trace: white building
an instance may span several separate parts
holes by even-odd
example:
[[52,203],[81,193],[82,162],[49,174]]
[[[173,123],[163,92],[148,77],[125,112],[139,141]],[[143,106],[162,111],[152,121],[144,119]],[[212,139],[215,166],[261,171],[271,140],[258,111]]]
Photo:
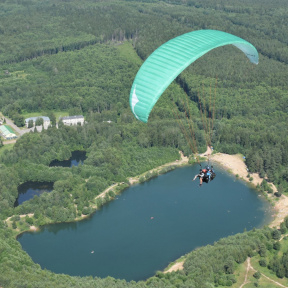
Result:
[[36,117],[32,117],[25,119],[25,124],[28,129],[29,121],[31,121],[32,119],[33,123],[33,128],[35,125],[36,121],[38,118],[42,118],[43,120],[43,125],[46,130],[49,127],[50,123],[50,118],[45,116],[38,116]]
[[70,126],[72,125],[76,125],[80,124],[82,126],[84,123],[84,116],[80,115],[75,115],[77,116],[66,116],[59,119],[62,120],[63,124],[66,125]]
[[1,125],[0,128],[0,132],[3,137],[7,140],[16,139],[17,137],[13,130],[8,126],[6,125]]

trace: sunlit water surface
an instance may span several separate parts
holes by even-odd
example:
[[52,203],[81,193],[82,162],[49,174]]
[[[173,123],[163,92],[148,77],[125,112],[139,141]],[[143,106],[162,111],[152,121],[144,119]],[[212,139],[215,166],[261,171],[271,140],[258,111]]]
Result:
[[144,280],[153,275],[158,270],[162,270],[172,261],[200,246],[211,244],[223,237],[264,225],[271,221],[271,208],[259,193],[243,182],[218,167],[215,168],[217,176],[211,183],[198,187],[199,181],[191,181],[194,175],[198,172],[199,166],[190,166],[174,170],[144,183],[132,186],[124,191],[111,202],[95,213],[90,219],[74,223],[64,223],[45,226],[37,233],[24,233],[18,238],[24,250],[42,267],[57,273],[84,276],[90,275],[101,277],[109,276],[129,280]]

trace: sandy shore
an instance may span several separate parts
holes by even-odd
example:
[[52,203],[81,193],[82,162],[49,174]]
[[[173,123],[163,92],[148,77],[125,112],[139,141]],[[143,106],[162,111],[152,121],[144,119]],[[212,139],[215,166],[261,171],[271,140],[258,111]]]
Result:
[[[242,155],[238,154],[232,155],[221,153],[212,154],[212,150],[208,147],[206,152],[199,155],[200,157],[209,158],[211,161],[216,162],[229,172],[243,180],[255,186],[260,185],[263,180],[257,173],[249,173],[244,159]],[[267,194],[271,201],[275,211],[274,220],[268,225],[271,227],[275,227],[279,228],[281,223],[288,214],[288,197],[283,194],[280,198],[276,197],[272,194]],[[179,166],[187,164],[189,159],[182,154],[180,151],[181,159],[161,166],[154,169],[149,172],[156,171],[160,171],[163,167],[171,165],[175,165]],[[140,176],[132,178],[129,179],[130,185],[140,182],[139,181]],[[273,183],[269,183],[269,184],[275,193],[277,189]],[[252,181],[248,180],[251,176],[253,179]],[[248,173],[250,176],[249,178],[247,177]]]
[[[256,187],[257,184],[261,184],[262,180],[257,173],[250,173],[250,177],[254,178],[250,182],[247,176],[249,172],[248,173],[247,167],[242,156],[238,154],[236,155],[231,155],[220,153],[216,153],[210,157],[211,160],[218,163],[227,170],[235,175],[238,175],[240,179],[242,179],[252,184]],[[288,197],[284,195],[278,198],[273,195],[268,194],[268,196],[274,205],[275,203],[274,210],[275,208],[274,220],[268,225],[271,227],[275,227],[279,228],[280,224],[288,214]],[[273,183],[269,183],[269,184],[275,193],[277,189]]]
[[[218,153],[211,155],[212,151],[209,147],[206,152],[198,156],[205,157],[209,157],[211,161],[216,162],[229,172],[235,175],[238,175],[239,178],[252,184],[256,187],[257,184],[261,184],[262,180],[257,173],[250,173],[250,177],[254,178],[251,182],[247,177],[248,173],[247,167],[244,160],[242,155],[238,154],[234,155],[230,155],[222,153]],[[274,197],[275,196],[268,194],[275,206],[275,211],[274,220],[268,225],[271,227],[275,227],[279,228],[280,224],[288,214],[288,197],[284,195],[278,198]],[[161,166],[154,169],[149,172],[152,172],[153,170],[160,171],[164,166],[174,165],[181,166],[187,164],[189,159],[180,152],[181,156],[181,159]],[[164,272],[165,273],[178,270],[182,270],[184,261],[180,261],[171,266],[169,269]],[[116,183],[108,188],[95,198],[102,197],[118,184]],[[130,185],[140,182],[139,181],[140,176],[137,177],[129,178]],[[271,183],[270,184],[272,189],[275,193],[277,191],[276,187]],[[30,226],[30,230],[34,232],[38,228],[34,226]],[[29,214],[29,218],[33,216],[33,214]],[[10,217],[6,219],[7,223],[11,217]],[[21,218],[27,215],[20,215]],[[79,217],[82,219],[85,217]],[[80,220],[79,218],[74,220]]]
[[[247,167],[244,160],[242,155],[238,154],[234,155],[230,155],[222,153],[218,153],[211,155],[212,152],[211,149],[207,149],[207,151],[199,156],[204,157],[209,157],[211,161],[216,162],[229,172],[234,175],[238,175],[239,178],[245,181],[250,183],[256,187],[258,183],[261,184],[262,180],[257,173],[250,173],[250,177],[254,179],[251,181],[249,181]],[[288,214],[288,197],[284,195],[278,198],[272,195],[268,195],[271,199],[273,204],[275,204],[274,208],[275,210],[274,220],[268,225],[271,227],[275,227],[279,228],[280,224]],[[180,270],[184,269],[183,268],[184,261],[181,261],[174,264],[167,270],[164,273]],[[269,183],[274,192],[278,191],[277,190],[273,183]]]

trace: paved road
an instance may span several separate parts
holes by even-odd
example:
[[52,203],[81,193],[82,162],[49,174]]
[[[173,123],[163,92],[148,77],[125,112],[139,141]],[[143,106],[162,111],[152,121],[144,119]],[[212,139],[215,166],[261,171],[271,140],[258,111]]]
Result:
[[5,117],[6,123],[8,125],[12,127],[13,129],[14,130],[21,136],[26,133],[30,131],[32,129],[25,128],[27,129],[23,128],[25,129],[21,129],[14,124],[13,121]]
[[[24,134],[34,130],[35,127],[29,128],[20,128],[15,125],[12,120],[9,119],[5,117],[6,123],[8,125],[13,128],[13,130],[17,132],[20,135],[17,137],[21,137]],[[16,139],[12,140],[4,140],[3,143],[4,145],[14,143],[18,140]],[[36,126],[38,132],[41,132],[43,128],[42,125],[40,126]],[[44,129],[47,129],[49,127],[44,127]]]

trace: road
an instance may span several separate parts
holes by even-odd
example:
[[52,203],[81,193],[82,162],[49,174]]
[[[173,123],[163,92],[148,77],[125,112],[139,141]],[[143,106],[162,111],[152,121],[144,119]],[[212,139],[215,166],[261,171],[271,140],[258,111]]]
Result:
[[[250,257],[247,258],[247,263],[246,270],[245,279],[243,283],[239,288],[241,288],[245,286],[247,284],[251,282],[248,279],[248,274],[249,270],[252,270],[254,272],[258,271],[251,265]],[[282,284],[276,281],[275,281],[267,276],[261,273],[261,277],[262,276],[268,280],[272,282],[276,285],[281,287],[288,288],[287,286],[285,286]]]
[[[29,128],[22,128],[22,129],[16,126],[13,122],[13,121],[5,117],[6,124],[10,126],[13,130],[19,134],[18,138],[19,137],[20,137],[26,133],[31,132],[29,131],[34,131],[35,127]],[[14,140],[7,140],[3,141],[4,146],[5,145],[14,143],[18,140],[16,139],[12,139]],[[41,132],[43,128],[42,125],[40,126],[36,126],[37,131],[40,132]],[[49,127],[44,127],[44,129],[47,129]]]
[[31,128],[29,129],[27,128],[21,129],[14,124],[13,121],[5,117],[6,123],[8,125],[12,127],[14,131],[15,131],[21,136],[26,133],[29,132],[30,132]]

